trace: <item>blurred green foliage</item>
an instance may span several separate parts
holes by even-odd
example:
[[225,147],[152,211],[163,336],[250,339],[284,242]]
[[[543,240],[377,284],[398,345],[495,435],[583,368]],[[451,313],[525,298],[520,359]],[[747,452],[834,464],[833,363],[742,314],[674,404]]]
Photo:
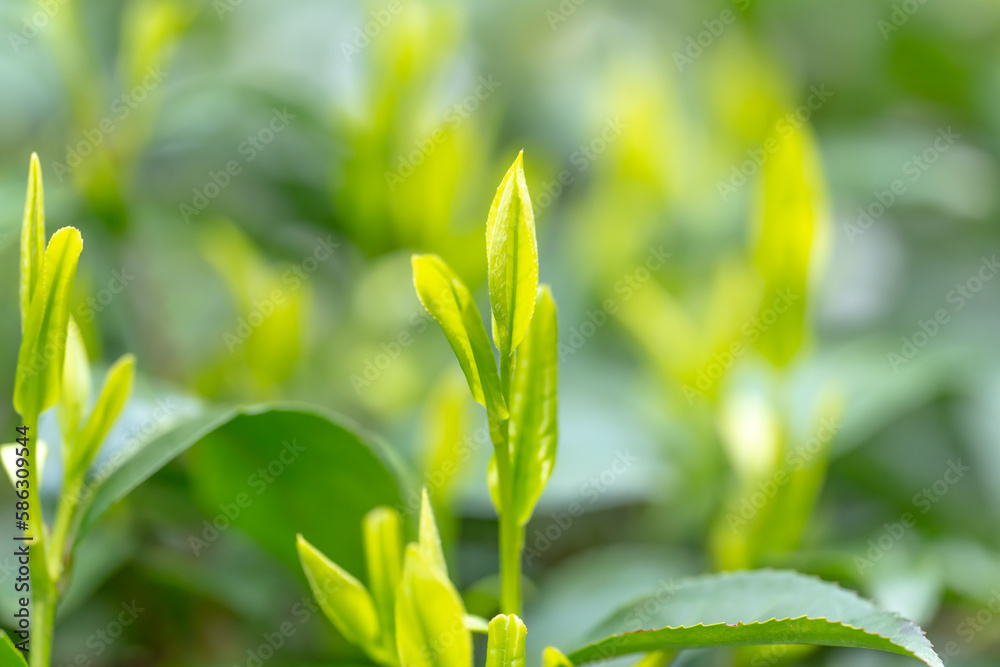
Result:
[[[74,224],[85,236],[72,309],[91,363],[101,370],[125,350],[137,354],[137,394],[109,436],[103,464],[135,452],[197,405],[289,399],[332,408],[380,434],[430,492],[469,613],[493,614],[497,595],[494,517],[483,477],[491,450],[483,416],[466,400],[448,346],[414,296],[409,258],[413,251],[438,253],[486,306],[485,222],[496,183],[521,148],[538,229],[542,274],[560,303],[560,453],[554,474],[526,531],[528,661],[539,665],[542,645],[571,645],[568,633],[677,575],[714,569],[785,565],[838,581],[919,622],[950,665],[991,665],[1000,653],[1000,464],[997,247],[1000,163],[1000,5],[984,0],[628,2],[561,0],[526,2],[251,0],[8,0],[0,10],[0,294],[0,377],[12,378],[20,333],[17,292],[18,242],[29,154],[41,155],[49,228]],[[361,576],[360,516],[395,492],[406,522],[417,512],[420,496],[361,477],[373,503],[346,509],[327,505],[336,472],[294,467],[251,513],[200,554],[188,542],[248,485],[248,475],[271,455],[240,443],[283,439],[278,415],[273,423],[235,422],[211,446],[187,452],[145,483],[82,543],[57,633],[56,664],[242,665],[284,621],[294,625],[270,664],[357,664],[366,661],[320,619],[301,625],[308,591],[287,536],[326,524],[324,551]],[[692,664],[894,665],[895,658],[825,650],[709,653],[689,658]],[[131,601],[143,609],[114,642],[103,639]],[[61,440],[54,415],[45,415],[41,435],[52,444]],[[10,595],[9,565],[0,556],[0,593]],[[13,433],[15,414],[0,411],[0,428]],[[0,386],[0,404],[10,405],[10,383]]]

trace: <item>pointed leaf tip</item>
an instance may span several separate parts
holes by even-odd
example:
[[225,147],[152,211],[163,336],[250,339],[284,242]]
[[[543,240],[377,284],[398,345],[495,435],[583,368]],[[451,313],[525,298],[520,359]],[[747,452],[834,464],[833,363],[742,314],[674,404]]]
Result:
[[379,622],[374,602],[365,586],[350,574],[328,559],[299,534],[296,540],[301,563],[314,597],[327,617],[348,641],[369,652],[378,650]]
[[413,269],[415,289],[424,308],[431,314],[441,327],[460,364],[474,399],[485,406],[494,420],[505,421],[508,417],[507,409],[500,391],[500,383],[491,346],[478,309],[467,287],[439,256],[430,254],[413,256],[411,260]]
[[18,359],[14,395],[14,407],[23,416],[30,415],[35,417],[56,403],[60,395],[66,342],[68,333],[70,304],[77,266],[83,243],[79,231],[70,226],[57,231],[50,240],[43,258],[44,268],[31,300],[24,326]]
[[487,221],[487,249],[489,289],[492,315],[494,340],[502,356],[510,355],[524,337],[534,310],[538,281],[538,257],[534,215],[524,174],[522,150],[508,170],[496,192]]

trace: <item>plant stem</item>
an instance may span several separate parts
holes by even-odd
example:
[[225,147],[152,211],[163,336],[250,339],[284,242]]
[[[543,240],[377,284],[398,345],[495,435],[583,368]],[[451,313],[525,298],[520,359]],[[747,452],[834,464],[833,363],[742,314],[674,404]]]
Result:
[[79,479],[70,479],[67,471],[59,503],[47,553],[50,573],[54,583],[58,585],[65,572],[65,546],[76,516],[76,510],[79,505],[78,496],[82,485]]
[[501,587],[500,612],[506,614],[521,614],[521,558],[524,540],[524,529],[519,525],[513,512],[502,512],[500,518],[500,563]]
[[56,588],[49,569],[45,551],[46,547],[44,525],[39,491],[41,472],[39,468],[37,429],[38,418],[34,415],[26,415],[24,419],[29,439],[28,456],[28,533],[33,538],[29,548],[29,558],[32,610],[32,635],[29,654],[30,667],[49,667],[51,646],[57,599]]

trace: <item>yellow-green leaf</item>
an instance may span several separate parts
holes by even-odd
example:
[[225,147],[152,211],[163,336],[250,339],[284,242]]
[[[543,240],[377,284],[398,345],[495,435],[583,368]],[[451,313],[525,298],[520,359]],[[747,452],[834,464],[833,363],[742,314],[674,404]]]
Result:
[[79,257],[82,250],[82,239],[78,230],[68,227],[59,230],[52,236],[44,255],[44,270],[31,301],[26,319],[19,353],[13,402],[16,410],[22,415],[36,416],[56,403],[60,395],[72,289]]
[[433,255],[414,255],[412,261],[415,288],[424,307],[440,325],[460,364],[475,400],[484,405],[491,416],[500,421],[507,420],[507,410],[500,391],[500,383],[491,346],[478,309],[469,290],[440,257]]
[[134,355],[126,354],[117,360],[108,371],[102,390],[86,423],[69,453],[67,469],[69,475],[79,475],[84,473],[93,460],[112,425],[117,418],[130,394],[134,376],[135,360]]
[[63,439],[64,452],[69,451],[76,439],[84,411],[90,399],[91,381],[89,361],[86,349],[79,327],[71,315],[69,322],[62,381],[62,391],[58,404],[58,417]]
[[471,632],[479,634],[488,634],[488,627],[489,623],[485,618],[475,615],[467,614],[464,619],[465,627]]
[[564,654],[554,647],[550,646],[543,650],[543,667],[572,667],[573,664]]
[[460,596],[446,576],[430,563],[416,544],[407,546],[403,575],[397,594],[396,609],[397,646],[401,667],[472,667],[472,646],[471,635],[465,625],[465,608]]
[[538,280],[538,255],[533,211],[524,175],[522,151],[507,172],[496,193],[489,213],[486,231],[489,289],[493,321],[494,340],[502,358],[516,348],[526,333],[534,310]]
[[419,527],[419,546],[428,563],[439,569],[443,575],[447,577],[447,568],[439,533],[427,489],[425,487],[422,491],[422,500]]
[[[0,446],[0,461],[11,484],[16,489],[18,478],[16,473],[20,466],[17,465],[17,458],[28,458],[17,454],[25,448],[17,443],[10,443]],[[38,479],[37,484],[41,485],[48,455],[48,450],[46,442],[37,438],[34,443]]]
[[[557,444],[557,401],[558,347],[556,308],[549,289],[543,285],[539,292],[535,313],[526,336],[517,352],[511,387],[509,434],[509,450],[512,463],[512,494],[513,510],[521,525],[527,523],[554,467]],[[491,494],[499,510],[499,494],[495,455],[491,461],[488,477]]]
[[297,541],[299,556],[313,595],[326,615],[346,640],[370,652],[370,647],[375,647],[379,634],[379,624],[378,615],[372,597],[362,583],[327,558],[299,535]]
[[524,667],[525,661],[525,644],[527,631],[525,625],[517,615],[498,615],[489,622],[488,633],[486,667]]
[[27,194],[21,233],[21,254],[19,291],[21,310],[22,331],[28,315],[30,303],[35,289],[41,278],[44,267],[45,233],[43,189],[40,164],[37,154],[33,153],[30,161]]
[[764,295],[758,313],[759,321],[766,323],[756,344],[761,353],[777,366],[784,366],[801,347],[805,334],[810,268],[816,237],[825,231],[825,196],[817,148],[809,128],[802,126],[782,136],[778,149],[764,164],[757,216],[757,241],[753,260],[764,281]]
[[403,556],[401,521],[399,514],[393,509],[386,507],[377,507],[366,515],[363,524],[363,533],[369,585],[379,617],[381,631],[379,640],[387,655],[395,656],[395,603],[396,591],[401,575]]

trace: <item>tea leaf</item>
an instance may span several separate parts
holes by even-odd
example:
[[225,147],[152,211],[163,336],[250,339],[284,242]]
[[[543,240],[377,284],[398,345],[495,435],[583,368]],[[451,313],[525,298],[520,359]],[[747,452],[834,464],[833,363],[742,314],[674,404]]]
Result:
[[380,642],[384,649],[394,656],[395,646],[394,612],[396,591],[401,575],[403,551],[400,516],[396,511],[386,507],[377,507],[366,515],[363,524],[363,532],[369,584],[379,617],[381,631]]
[[23,330],[25,321],[28,317],[28,310],[36,288],[41,279],[44,267],[45,245],[45,202],[42,190],[42,168],[38,161],[38,155],[32,152],[30,165],[28,169],[28,195],[24,205],[24,219],[21,224],[21,280],[20,285],[21,307],[21,326]]
[[104,385],[95,405],[84,427],[69,454],[67,470],[71,475],[83,474],[92,462],[109,430],[121,411],[131,392],[135,368],[135,359],[133,355],[127,354],[116,361],[109,370]]
[[569,659],[576,665],[620,655],[670,649],[777,644],[807,644],[874,649],[917,658],[930,667],[944,666],[919,627],[896,614],[878,609],[874,604],[834,584],[793,572],[761,570],[691,578],[672,584],[666,598],[652,596],[622,607],[591,634],[596,640],[570,654]]
[[62,381],[63,387],[58,406],[58,417],[63,439],[64,453],[68,451],[76,439],[84,411],[90,399],[91,385],[90,367],[86,349],[79,327],[71,315],[69,322]]
[[22,653],[16,648],[10,638],[4,631],[0,630],[0,665],[7,667],[28,667],[28,664]]
[[[18,450],[23,449],[22,445],[15,443],[10,443],[0,446],[0,461],[9,480],[10,480],[12,487],[17,488],[17,478],[16,473],[18,469],[17,460],[19,457]],[[48,454],[47,444],[44,440],[38,439],[34,441],[36,457],[36,465],[38,469],[38,483],[41,484]]]
[[327,558],[304,539],[303,535],[297,535],[297,545],[303,569],[315,598],[326,615],[346,640],[367,650],[376,645],[380,633],[378,614],[371,596],[363,584]]
[[486,230],[489,289],[493,322],[493,337],[502,358],[513,352],[526,334],[534,310],[538,283],[538,258],[534,216],[523,170],[523,150],[507,172],[496,193],[489,213]]
[[510,615],[498,615],[491,620],[488,627],[488,634],[486,667],[525,667],[525,643],[527,631],[525,625],[517,615]]
[[544,649],[543,654],[543,667],[572,667],[573,663],[564,654],[554,647],[549,646]]
[[56,403],[60,395],[72,289],[79,256],[82,250],[82,239],[78,230],[69,227],[58,230],[51,238],[44,255],[44,270],[31,301],[26,319],[18,358],[14,400],[15,409],[22,415],[36,416]]
[[469,290],[441,259],[435,255],[414,255],[412,261],[415,288],[424,307],[440,325],[461,366],[475,400],[485,406],[490,415],[499,421],[507,420],[508,414],[500,390],[500,383],[492,350],[481,317]]
[[[85,489],[78,543],[106,510],[180,454],[187,452],[194,497],[207,516],[215,516],[224,505],[232,517],[237,511],[240,531],[296,571],[301,561],[294,542],[298,532],[309,536],[310,543],[355,577],[361,577],[366,569],[361,529],[345,530],[345,526],[360,527],[366,514],[378,506],[398,507],[402,502],[400,487],[407,475],[388,447],[336,414],[295,404],[273,404],[233,408],[213,408],[193,416],[171,398],[167,403],[168,415],[160,417],[162,432],[129,444],[133,453],[101,482]],[[195,557],[219,548],[214,536],[199,529],[188,538],[187,546]]]
[[[526,336],[518,350],[512,378],[509,436],[510,457],[512,462],[513,510],[520,524],[526,524],[551,474],[555,462],[557,439],[557,382],[558,348],[556,308],[548,287],[543,285],[539,292],[534,314]],[[491,492],[496,506],[501,507],[495,456],[491,460],[488,477]]]
[[439,569],[443,575],[447,577],[447,568],[440,537],[427,489],[425,487],[422,491],[422,498],[419,528],[419,546],[428,563]]
[[403,577],[397,594],[396,611],[397,647],[401,667],[472,667],[472,648],[471,635],[464,625],[465,609],[461,598],[449,580],[436,567],[429,563],[420,548],[412,544],[406,550]]
[[488,634],[489,623],[485,618],[471,614],[467,614],[464,619],[465,627],[471,632],[479,634]]
[[810,267],[816,237],[823,232],[825,197],[817,148],[808,127],[801,127],[783,136],[779,148],[764,165],[756,223],[758,238],[753,260],[764,279],[764,295],[758,315],[761,322],[774,323],[762,328],[756,347],[775,365],[784,366],[802,345],[805,334]]

